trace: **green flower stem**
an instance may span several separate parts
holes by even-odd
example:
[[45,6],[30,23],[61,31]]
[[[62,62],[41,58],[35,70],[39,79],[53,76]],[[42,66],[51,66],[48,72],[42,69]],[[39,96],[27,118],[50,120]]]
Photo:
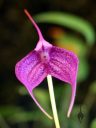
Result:
[[53,115],[56,128],[60,128],[60,126],[57,112],[55,99],[54,92],[52,79],[51,75],[49,75],[47,76],[48,86],[50,97],[51,103]]

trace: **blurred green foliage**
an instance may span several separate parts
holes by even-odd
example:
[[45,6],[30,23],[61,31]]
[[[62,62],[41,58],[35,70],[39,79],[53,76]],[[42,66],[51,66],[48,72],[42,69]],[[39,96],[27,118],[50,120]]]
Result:
[[84,20],[81,18],[77,16],[75,16],[71,14],[64,13],[58,12],[44,12],[46,13],[39,14],[34,18],[37,19],[38,23],[39,22],[51,23],[67,27],[74,30],[79,32],[83,34],[83,37],[84,35],[86,39],[90,46],[91,45],[94,43],[95,39],[95,35],[94,30],[90,23],[89,22]]
[[[70,85],[67,85],[53,78],[54,83],[54,87],[58,112],[60,121],[61,128],[96,128],[96,78],[92,80],[91,75],[94,77],[94,70],[91,71],[92,67],[89,62],[92,58],[90,57],[91,55],[92,49],[95,45],[95,32],[92,24],[83,18],[80,17],[71,13],[65,13],[65,11],[59,12],[61,11],[56,11],[46,12],[43,8],[43,13],[39,13],[34,15],[34,19],[36,19],[37,23],[41,23],[41,24],[46,26],[50,24],[47,32],[44,26],[41,26],[47,34],[48,38],[51,38],[54,45],[65,48],[72,51],[78,55],[80,61],[79,68],[77,84],[77,92],[75,104],[70,118],[66,117],[70,99],[71,91]],[[3,65],[0,70],[0,71],[4,70],[6,73],[6,66],[8,73],[7,79],[5,72],[4,77],[5,78],[1,77],[3,80],[0,79],[0,90],[3,91],[0,95],[2,98],[2,93],[4,98],[0,105],[0,128],[38,128],[38,126],[41,128],[54,128],[54,123],[45,116],[38,108],[34,103],[32,99],[30,98],[28,93],[24,87],[18,81],[18,85],[16,82],[18,80],[14,80],[15,76],[12,78],[13,74],[10,75],[9,71],[11,66],[12,72],[14,72],[14,67],[16,62],[19,54],[21,54],[21,58],[23,56],[23,52],[27,54],[28,48],[35,45],[34,43],[37,38],[34,31],[32,32],[33,27],[31,27],[31,22],[23,21],[24,17],[21,14],[21,10],[20,12],[13,7],[9,10],[9,4],[8,7],[9,11],[7,11],[3,18],[5,24],[7,25],[1,25],[0,27],[2,47],[0,48],[2,57],[1,60],[1,64]],[[48,83],[43,82],[39,89],[38,87],[34,90],[34,94],[37,99],[40,103],[45,109],[48,113],[52,114],[49,96],[48,90],[45,85]],[[57,0],[53,2],[49,0],[49,3],[53,3],[57,6],[63,6],[62,2]],[[81,121],[78,117],[78,112],[79,114],[82,110],[84,116]],[[2,7],[5,1],[1,0],[0,3],[0,7]],[[8,23],[11,27],[8,32]],[[66,7],[69,5],[69,7],[72,5],[66,3]],[[44,2],[43,0],[39,1],[43,4]],[[4,60],[5,57],[10,59],[10,61],[7,59]],[[96,65],[95,60],[94,62],[93,60],[94,66]],[[94,61],[94,57],[96,54],[92,55]],[[10,99],[11,96],[11,100],[7,101],[6,99]],[[93,115],[91,115],[91,111],[93,111]],[[57,27],[54,31],[54,26]],[[13,43],[8,43],[12,40]],[[3,85],[2,81],[6,82]],[[18,28],[21,30],[18,32]],[[13,91],[13,85],[15,89]],[[37,5],[37,0],[35,4]],[[34,13],[36,10],[34,8]],[[2,59],[4,61],[2,64]],[[80,107],[82,105],[81,109],[80,111]],[[26,3],[28,4],[28,0]],[[81,3],[81,1],[78,2]],[[10,38],[10,40],[7,39]],[[38,6],[39,8],[39,3]],[[14,26],[15,23],[15,28]]]
[[96,128],[96,120],[95,118],[92,122],[91,127],[92,128]]

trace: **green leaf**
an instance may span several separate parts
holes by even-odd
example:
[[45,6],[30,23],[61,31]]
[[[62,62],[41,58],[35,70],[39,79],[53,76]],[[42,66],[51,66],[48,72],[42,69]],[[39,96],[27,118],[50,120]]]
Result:
[[49,97],[48,90],[46,90],[42,88],[37,88],[35,89],[34,90],[34,94],[36,98],[42,106],[48,109],[49,109],[49,106],[50,102]]
[[46,13],[41,13],[39,14],[34,17],[37,22],[42,22],[40,23],[44,22],[47,23],[51,23],[59,25],[70,28],[71,29],[75,30],[79,32],[85,36],[86,40],[87,41],[89,45],[93,45],[93,44],[95,40],[95,34],[94,30],[92,26],[88,21],[84,20],[81,18],[77,16],[75,16],[71,14],[64,13],[58,12],[44,12]]
[[91,124],[91,128],[96,128],[96,117],[92,122]]
[[0,115],[8,120],[9,122],[13,124],[16,123],[20,123],[24,122],[25,123],[31,121],[39,121],[43,123],[44,124],[51,126],[52,125],[52,121],[49,120],[44,114],[44,117],[42,113],[39,109],[34,111],[33,110],[31,111],[26,111],[22,109],[24,108],[17,106],[3,106],[1,107],[0,108]]
[[[10,116],[9,119],[12,123],[16,123],[23,122],[34,121],[39,120],[41,116],[38,114],[38,110],[36,113],[36,111],[32,112],[34,111],[22,111],[18,112]],[[34,115],[35,115],[35,116],[34,117]]]
[[80,59],[78,73],[78,81],[82,81],[86,79],[89,73],[89,67],[87,61],[84,59]]
[[18,106],[0,106],[0,114],[5,117],[7,117],[21,111],[22,109]]

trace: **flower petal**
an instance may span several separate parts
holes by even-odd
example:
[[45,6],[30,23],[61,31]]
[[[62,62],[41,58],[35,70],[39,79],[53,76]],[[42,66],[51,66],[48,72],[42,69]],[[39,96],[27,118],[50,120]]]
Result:
[[16,64],[15,71],[17,77],[20,81],[21,82],[25,85],[26,88],[30,88],[31,92],[33,87],[34,89],[35,84],[34,86],[33,81],[31,83],[28,79],[29,74],[32,70],[33,69],[34,69],[36,65],[40,64],[40,58],[37,52],[35,51],[33,51],[31,52]]
[[29,93],[37,105],[41,110],[46,115],[50,118],[52,118],[40,105],[35,98],[32,91],[33,91],[33,89],[41,83],[47,75],[46,68],[45,70],[45,65],[42,64],[41,61],[39,53],[34,50],[34,51],[31,52],[16,64],[15,71],[16,75],[20,82],[24,84],[24,85],[27,89]]
[[76,82],[78,67],[78,58],[71,52],[70,52],[67,50],[53,46],[51,49],[50,54],[50,60],[48,68],[49,72],[49,74],[61,80],[70,84],[71,84],[72,92],[72,94],[69,108],[67,116],[69,117],[73,106],[75,97],[76,89]]

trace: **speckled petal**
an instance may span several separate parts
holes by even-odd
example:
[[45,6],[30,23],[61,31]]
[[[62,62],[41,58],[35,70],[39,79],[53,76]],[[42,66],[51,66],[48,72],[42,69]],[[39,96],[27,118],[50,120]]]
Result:
[[32,98],[40,109],[42,109],[40,110],[46,114],[44,115],[46,115],[50,118],[52,117],[43,109],[35,98],[33,94],[32,90],[42,82],[47,75],[47,73],[45,67],[41,62],[39,53],[34,50],[34,51],[31,52],[25,57],[16,64],[15,69],[15,73],[19,81],[24,84],[24,85],[27,89]]
[[71,84],[72,90],[72,94],[69,108],[67,116],[69,117],[70,114],[73,106],[75,97],[76,89],[76,80],[77,76],[78,64],[78,59],[74,53],[68,51],[62,48],[59,48],[54,46],[51,48],[50,55],[50,60],[48,68],[49,72],[49,74],[61,80],[70,84]]
[[39,38],[39,40],[36,46],[36,48],[20,61],[16,64],[15,71],[16,75],[20,82],[24,84],[24,85],[27,89],[29,93],[37,105],[41,110],[43,112],[51,119],[53,118],[40,106],[40,105],[35,98],[32,92],[33,89],[40,84],[47,75],[48,74],[49,74],[61,80],[70,84],[71,84],[72,90],[72,94],[69,108],[68,113],[68,118],[70,114],[73,106],[75,97],[76,89],[76,82],[78,66],[78,59],[73,53],[68,51],[61,48],[60,48],[53,46],[44,39],[42,34],[38,26],[33,19],[29,13],[25,8],[24,11],[27,16],[34,26],[37,31]]
[[25,57],[16,64],[15,71],[17,77],[20,81],[21,82],[25,85],[25,87],[31,91],[32,91],[33,87],[34,88],[38,85],[39,85],[42,80],[46,77],[46,72],[44,67],[41,63],[39,54],[37,53],[39,52],[33,51],[31,52]]

